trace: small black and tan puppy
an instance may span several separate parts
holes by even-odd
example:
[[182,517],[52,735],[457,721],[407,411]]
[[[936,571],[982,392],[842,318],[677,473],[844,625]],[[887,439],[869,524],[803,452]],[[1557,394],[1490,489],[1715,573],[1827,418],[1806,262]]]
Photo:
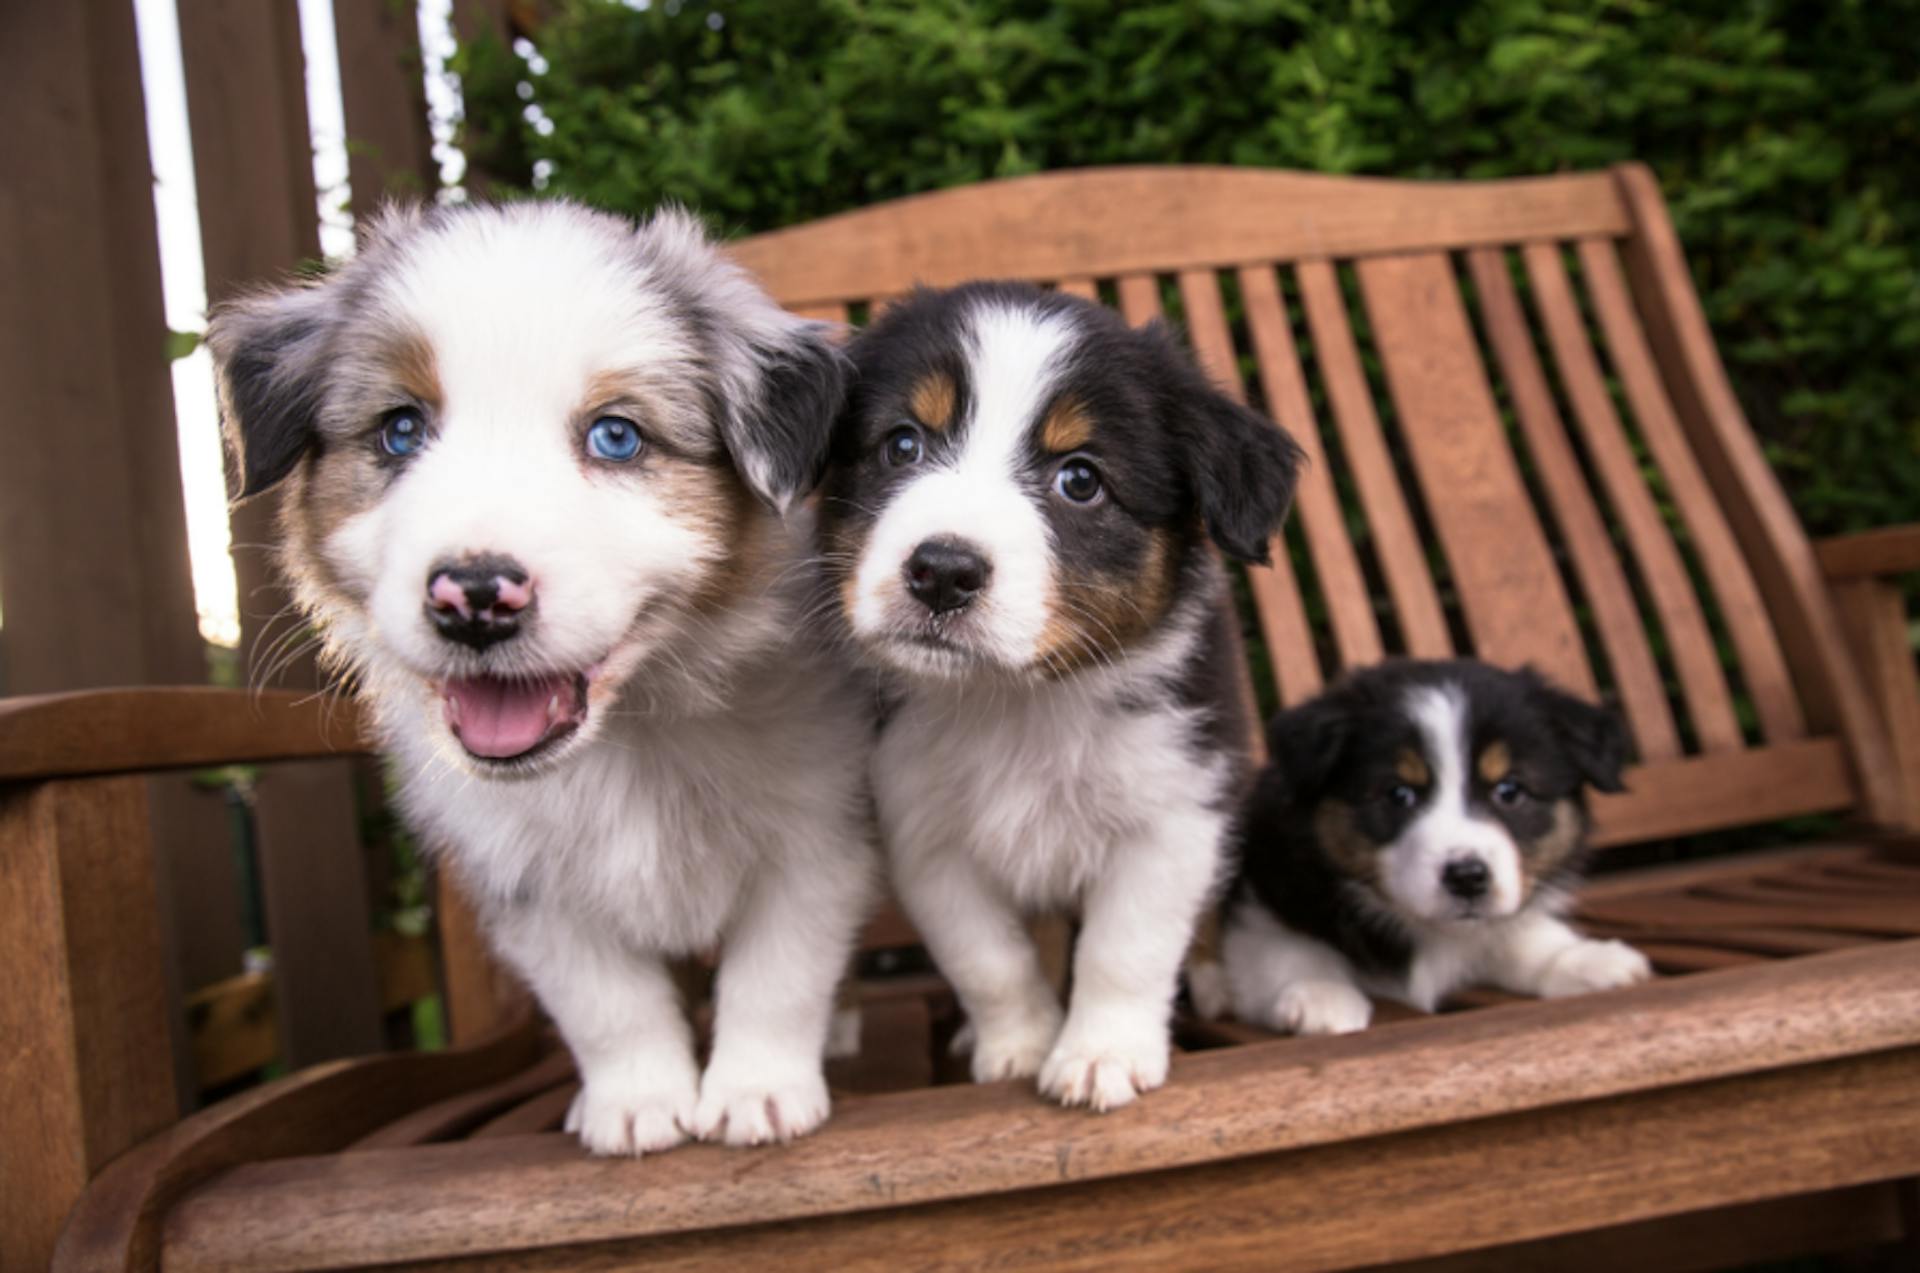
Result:
[[[873,794],[897,894],[965,1006],[973,1032],[972,1074],[983,1081],[1038,1075],[1040,1089],[1061,1102],[1107,1110],[1161,1084],[1168,1073],[1170,1012],[1183,953],[1222,879],[1247,758],[1220,627],[1227,578],[1212,546],[1241,559],[1264,559],[1292,492],[1300,452],[1275,424],[1222,396],[1158,325],[1136,331],[1099,305],[1021,284],[991,283],[911,294],[851,343],[857,385],[837,430],[821,510],[827,583],[848,635],[887,682],[890,704],[874,753]],[[1023,914],[1063,911],[1081,917],[1070,1004],[1064,1013],[1021,923]]]
[[1621,942],[1585,939],[1562,919],[1578,881],[1588,831],[1582,787],[1618,792],[1627,739],[1616,716],[1551,687],[1539,675],[1465,660],[1393,662],[1355,674],[1323,696],[1276,716],[1269,726],[1270,763],[1254,789],[1243,828],[1243,862],[1226,920],[1223,954],[1235,1014],[1243,1021],[1301,1034],[1362,1030],[1371,1019],[1370,993],[1431,1012],[1448,993],[1480,981],[1525,995],[1560,996],[1633,984],[1650,976],[1646,957]]

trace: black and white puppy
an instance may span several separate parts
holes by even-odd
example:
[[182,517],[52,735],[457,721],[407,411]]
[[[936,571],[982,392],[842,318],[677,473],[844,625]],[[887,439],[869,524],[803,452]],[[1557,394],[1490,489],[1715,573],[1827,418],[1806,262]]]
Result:
[[[1281,429],[1216,392],[1159,326],[1134,331],[1104,307],[1024,285],[993,283],[911,294],[851,343],[857,383],[836,437],[821,510],[828,581],[857,645],[890,672],[894,693],[872,770],[877,807],[899,897],[962,1001],[973,1033],[972,1075],[980,1082],[1035,1074],[1054,1099],[1106,1110],[1165,1082],[1169,1057],[1168,1021],[1179,968],[1198,917],[1220,883],[1245,734],[1222,646],[1225,577],[1208,538],[1241,559],[1261,560],[1290,500],[1299,453]],[[1071,910],[1081,914],[1070,1011],[1063,1014],[1021,921],[1023,913]]]
[[1618,792],[1627,741],[1615,715],[1554,689],[1536,674],[1464,660],[1392,662],[1354,674],[1323,696],[1276,716],[1269,726],[1270,763],[1257,782],[1244,823],[1241,876],[1226,916],[1222,955],[1235,1014],[1246,1022],[1304,1034],[1362,1030],[1371,1018],[1370,993],[1431,1012],[1450,992],[1483,980],[1516,993],[1557,996],[1629,985],[1651,974],[1646,957],[1621,942],[1585,939],[1562,919],[1578,882],[1587,832],[1583,787]]
[[[639,225],[565,203],[393,212],[379,222],[357,256],[321,281],[254,296],[221,309],[210,326],[225,420],[249,494],[282,485],[282,560],[333,661],[355,680],[399,775],[404,812],[471,888],[492,942],[535,990],[578,1060],[583,1086],[566,1123],[596,1153],[643,1153],[698,1135],[743,1144],[804,1134],[829,1112],[821,1062],[836,986],[876,876],[865,785],[872,711],[830,651],[799,625],[814,533],[807,514],[781,515],[815,484],[844,391],[843,361],[819,327],[785,315],[680,212]],[[720,947],[715,1043],[703,1076],[666,958]]]

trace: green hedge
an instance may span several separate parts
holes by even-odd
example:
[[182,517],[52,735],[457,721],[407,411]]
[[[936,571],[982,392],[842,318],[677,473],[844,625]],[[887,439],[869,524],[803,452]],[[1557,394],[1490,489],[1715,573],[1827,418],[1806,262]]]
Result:
[[[462,53],[471,157],[510,186],[530,187],[539,160],[547,190],[634,212],[671,198],[696,206],[726,233],[754,232],[917,191],[1047,169],[1109,163],[1214,162],[1405,176],[1486,176],[1588,169],[1636,156],[1659,172],[1742,398],[1815,532],[1920,518],[1920,162],[1920,4],[1910,0],[1661,4],[1641,0],[1459,3],[1378,0],[1040,4],[995,0],[656,0],[642,12],[609,0],[558,3],[538,35],[538,67],[493,44]],[[551,123],[528,122],[529,98]]]

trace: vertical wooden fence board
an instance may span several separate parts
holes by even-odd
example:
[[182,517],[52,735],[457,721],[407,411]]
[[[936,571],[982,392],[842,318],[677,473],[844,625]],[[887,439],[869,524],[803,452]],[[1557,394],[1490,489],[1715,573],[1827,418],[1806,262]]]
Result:
[[[281,279],[320,251],[297,6],[240,0],[198,0],[180,7],[181,37],[209,296],[215,304],[244,288]],[[368,916],[364,865],[358,853],[352,785],[345,765],[320,770],[288,765],[264,771],[258,789],[259,853],[278,983],[284,1055],[294,1065],[379,1050],[383,1044]],[[239,580],[244,658],[256,665],[278,630],[268,622],[291,603],[266,550],[275,541],[275,497],[252,500],[233,515],[236,575]],[[319,678],[310,658],[294,659],[276,684],[311,689]],[[333,933],[350,934],[353,941],[335,942]]]
[[1505,665],[1529,663],[1564,688],[1591,697],[1596,690],[1570,604],[1506,438],[1447,257],[1437,254],[1363,259],[1356,268],[1400,423],[1436,531],[1443,543],[1478,656]]
[[332,0],[348,158],[352,212],[357,219],[371,215],[386,198],[412,199],[430,198],[438,183],[437,166],[432,158],[415,3],[392,0]]
[[[0,597],[7,623],[0,693],[23,694],[125,684],[204,682],[207,668],[196,624],[161,296],[158,251],[135,25],[130,6],[109,3],[0,6],[0,47],[27,50],[0,85],[8,126],[0,140],[0,329],[0,383],[6,386],[7,424],[0,428]],[[172,941],[164,964],[175,990],[236,971],[242,942],[227,821],[220,803],[177,775],[152,781],[152,809]],[[187,1054],[183,1031],[175,1036],[176,1062]]]

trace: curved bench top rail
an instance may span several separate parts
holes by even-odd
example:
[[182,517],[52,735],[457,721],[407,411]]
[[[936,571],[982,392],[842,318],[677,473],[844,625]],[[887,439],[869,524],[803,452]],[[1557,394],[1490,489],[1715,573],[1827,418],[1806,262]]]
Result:
[[1625,234],[1632,224],[1614,179],[1606,172],[1466,182],[1437,182],[1334,176],[1218,166],[1152,167],[1081,168],[912,196],[742,240],[730,250],[784,306],[808,307],[894,296],[921,284],[943,286],[975,278],[1013,277],[1047,281],[1288,261]]
[[0,782],[202,767],[225,764],[340,757],[371,753],[374,749],[353,700],[292,690],[255,692],[207,687],[140,687],[83,691],[0,699]]
[[195,1267],[311,1268],[517,1250],[904,1206],[1065,1184],[1290,1150],[1920,1045],[1920,985],[1908,973],[1920,943],[1907,941],[1660,981],[1627,991],[1427,1018],[1350,1035],[1249,1045],[1183,1056],[1174,1082],[1147,1100],[1097,1119],[1050,1107],[1022,1084],[947,1087],[848,1101],[819,1135],[752,1155],[702,1145],[639,1161],[591,1159],[557,1133],[362,1153],[349,1174],[328,1158],[291,1158],[242,1166],[190,1193],[166,1220],[165,1256]]

